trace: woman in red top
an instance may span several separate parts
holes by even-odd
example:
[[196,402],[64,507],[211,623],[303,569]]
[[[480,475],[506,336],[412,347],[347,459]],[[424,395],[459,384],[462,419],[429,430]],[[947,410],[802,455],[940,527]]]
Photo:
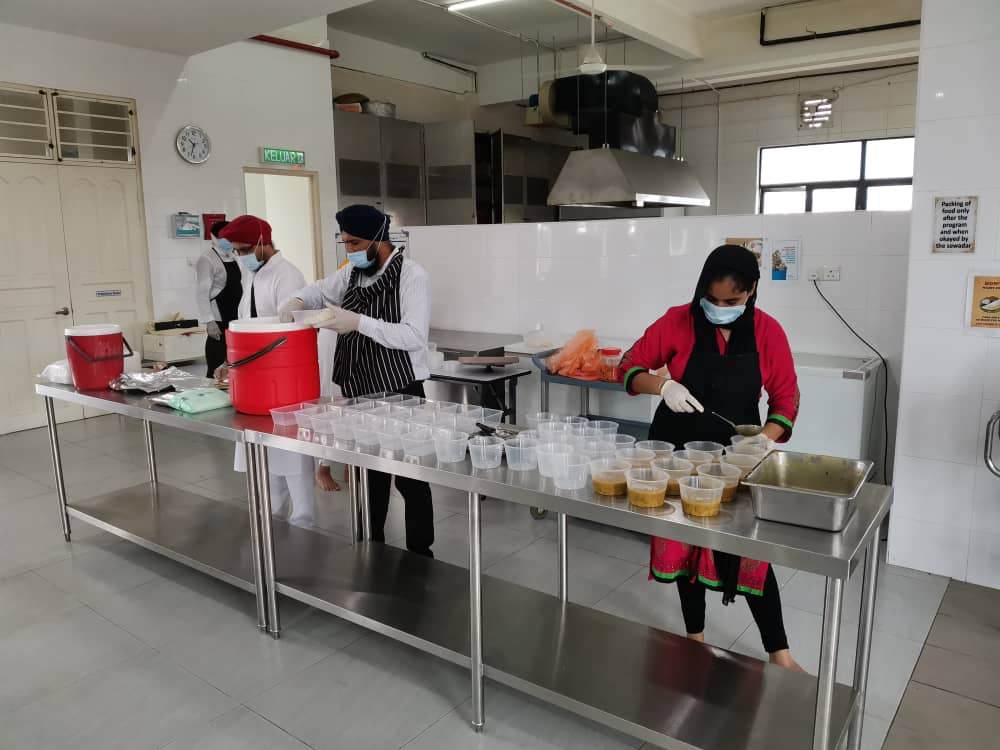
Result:
[[[623,357],[624,383],[627,391],[661,396],[649,433],[650,439],[669,441],[679,447],[692,440],[707,440],[728,444],[733,434],[731,428],[707,411],[715,411],[738,424],[760,424],[758,404],[762,389],[767,392],[769,411],[762,433],[774,441],[787,441],[798,409],[798,389],[793,360],[785,333],[775,319],[755,307],[759,272],[755,256],[742,246],[722,245],[708,255],[691,304],[670,308]],[[737,593],[745,596],[772,663],[801,670],[790,654],[782,619],[779,592],[774,573],[767,563],[654,537],[651,546],[650,577],[665,583],[677,583],[688,636],[694,640],[704,641],[705,588],[722,590],[724,605],[733,601]]]

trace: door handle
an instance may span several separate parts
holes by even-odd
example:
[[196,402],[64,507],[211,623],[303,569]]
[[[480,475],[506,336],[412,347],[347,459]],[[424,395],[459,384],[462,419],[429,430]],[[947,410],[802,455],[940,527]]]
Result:
[[66,316],[70,316],[70,310],[68,306],[63,306],[54,312],[55,315]]
[[989,419],[986,429],[986,434],[984,450],[984,457],[987,468],[996,476],[1000,478],[1000,468],[992,457],[994,440],[997,433],[1000,432],[1000,411],[998,411]]

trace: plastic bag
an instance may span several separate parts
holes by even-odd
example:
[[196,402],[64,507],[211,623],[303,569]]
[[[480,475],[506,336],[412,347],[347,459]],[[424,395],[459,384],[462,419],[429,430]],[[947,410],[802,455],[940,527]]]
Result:
[[134,372],[125,372],[113,380],[109,385],[110,389],[118,391],[137,391],[147,393],[155,393],[170,389],[181,391],[212,386],[212,381],[172,366],[159,370],[142,370]]
[[38,376],[39,378],[51,383],[71,385],[73,384],[72,376],[67,358],[63,359],[46,366]]
[[228,393],[214,388],[199,388],[170,394],[165,394],[157,399],[168,403],[173,408],[181,412],[194,414],[232,406]]
[[591,380],[596,380],[601,377],[602,371],[603,359],[598,350],[598,340],[594,330],[581,330],[574,335],[561,349],[549,357],[546,363],[550,373],[572,378]]

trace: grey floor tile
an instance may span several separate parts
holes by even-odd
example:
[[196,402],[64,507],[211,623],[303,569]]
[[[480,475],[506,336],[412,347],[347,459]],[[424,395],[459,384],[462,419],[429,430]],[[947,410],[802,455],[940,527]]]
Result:
[[466,702],[437,722],[414,740],[404,746],[406,750],[513,750],[528,748],[535,750],[622,750],[639,747],[642,742],[517,693],[503,686],[488,682],[486,686],[486,725],[481,735],[471,731],[471,702]]
[[29,571],[21,574],[0,579],[0,638],[22,627],[31,626],[40,620],[80,607],[81,603],[74,597],[61,590],[33,572]]
[[[893,731],[898,727],[905,727],[924,737],[962,747],[981,749],[997,746],[997,728],[1000,724],[1000,709],[936,688],[914,682],[909,685],[899,707],[894,724]],[[931,743],[926,747],[942,747]]]
[[938,688],[985,703],[1000,707],[1000,682],[997,678],[996,664],[977,657],[946,650],[930,645],[925,645],[912,677],[914,681]]
[[15,501],[51,492],[51,487],[5,468],[0,468],[0,505],[9,501]]
[[[399,494],[395,492],[390,496],[389,507],[384,528],[385,539],[390,542],[399,542],[401,547],[405,537],[405,502]],[[434,522],[436,526],[442,522],[451,518],[455,515],[450,509],[434,504],[433,509]],[[349,506],[346,501],[342,507],[346,510]],[[349,515],[344,513],[347,519],[349,524]],[[345,492],[343,497],[347,497]]]
[[983,750],[983,746],[968,744],[965,740],[957,738],[942,738],[903,726],[895,722],[888,733],[882,750]]
[[[454,514],[435,524],[435,540],[432,549],[437,559],[467,568],[469,555],[468,532],[468,517],[460,514]],[[517,530],[512,530],[501,526],[484,524],[482,530],[482,562],[484,569],[531,544],[534,540],[533,536]],[[405,547],[404,538],[398,538],[393,542],[394,546]]]
[[250,708],[317,750],[349,748],[356,750],[399,748],[469,698],[470,688],[467,671],[398,643],[374,635],[367,636],[349,647],[333,654],[248,702]]
[[36,569],[37,574],[59,588],[88,603],[98,603],[104,595],[127,590],[159,578],[171,578],[189,574],[191,569],[126,540],[102,547],[79,550],[71,546],[70,555],[64,560]]
[[891,720],[868,714],[864,717],[861,746],[862,750],[880,750],[883,746],[886,736],[891,724]]
[[165,479],[175,479],[183,482],[194,483],[207,478],[230,472],[232,468],[232,452],[228,458],[218,456],[214,452],[199,452],[187,456],[157,460],[160,476]]
[[183,736],[166,745],[163,750],[309,750],[309,747],[275,725],[248,709],[241,706],[215,719],[208,724],[183,733]]
[[432,486],[433,501],[435,506],[454,513],[468,514],[468,494],[451,488]]
[[283,620],[281,638],[276,640],[246,623],[233,624],[202,636],[174,641],[165,647],[165,653],[182,666],[237,700],[245,701],[326,657],[331,653],[357,640],[367,632],[343,620],[316,610],[308,610],[295,617],[296,609],[282,606]]
[[[583,549],[627,561],[637,565],[645,566],[649,564],[650,548],[649,537],[632,532],[576,519],[569,519],[567,527],[567,543],[572,548]],[[556,539],[558,531],[554,522],[549,522],[545,531],[546,538]]]
[[[675,585],[648,580],[648,571],[644,568],[639,570],[623,584],[596,604],[597,609],[628,619],[682,635],[687,634]],[[721,594],[714,592],[706,592],[706,619],[705,636],[708,643],[728,649],[752,624],[752,617],[745,603],[738,601],[727,607],[721,605]],[[759,646],[759,638],[754,630],[753,636]],[[570,592],[573,590],[571,565]]]
[[143,484],[148,483],[148,472],[143,463],[141,469],[130,466],[129,470],[108,475],[88,480],[81,480],[67,481],[67,488],[68,503],[72,506],[75,501],[86,499],[118,490]]
[[0,640],[0,689],[0,715],[39,699],[48,691],[69,685],[85,676],[150,650],[135,638],[86,607],[79,607],[12,632]]
[[[531,515],[529,507],[492,498],[484,498],[481,504],[481,517],[484,527],[498,527],[511,531],[515,531],[531,538],[541,538],[555,531],[554,514],[550,514],[544,519],[536,519]],[[467,516],[467,506],[463,513]]]
[[[635,564],[582,549],[570,548],[568,552],[568,583],[570,600],[591,607],[641,570]],[[548,539],[539,539],[527,547],[485,568],[484,574],[555,595],[558,589],[558,562],[556,542]]]
[[962,622],[981,624],[1000,630],[1000,590],[997,590],[953,580],[949,585],[941,603],[940,613]]
[[[81,443],[71,443],[61,448],[64,477],[68,491],[74,482],[85,482],[126,473],[136,468],[130,463],[88,450]],[[8,467],[38,482],[43,483],[51,487],[55,486],[49,453],[33,452],[13,460],[14,465]]]
[[1000,630],[995,626],[971,620],[966,620],[939,612],[927,637],[927,644],[979,658],[1000,666]]
[[235,702],[193,675],[163,657],[150,653],[123,662],[50,693],[43,698],[3,717],[0,721],[0,747],[23,748],[31,747],[50,748],[72,747],[76,750],[134,750],[140,748],[158,748],[192,725],[199,725],[235,707]]
[[[61,424],[57,427],[60,441],[81,442],[93,440],[109,435],[129,435],[141,438],[142,433],[139,421],[116,415],[103,415]],[[45,435],[45,430],[40,428],[39,432]]]
[[213,477],[207,478],[191,484],[211,491],[217,497],[245,498],[247,494],[246,481],[246,473],[232,471],[230,472],[223,472]]

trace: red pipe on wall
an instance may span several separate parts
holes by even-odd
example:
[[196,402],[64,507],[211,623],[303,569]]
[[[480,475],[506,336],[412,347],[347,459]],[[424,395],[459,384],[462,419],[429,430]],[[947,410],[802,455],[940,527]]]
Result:
[[317,46],[267,35],[256,35],[250,39],[257,41],[321,55],[328,57],[330,59],[335,59],[341,57],[338,51]]

